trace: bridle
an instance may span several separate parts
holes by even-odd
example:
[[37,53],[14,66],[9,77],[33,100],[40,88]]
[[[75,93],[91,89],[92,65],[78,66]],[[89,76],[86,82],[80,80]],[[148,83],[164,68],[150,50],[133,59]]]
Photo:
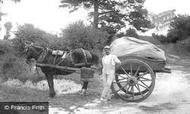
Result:
[[23,52],[27,53],[29,49],[29,48],[33,46],[33,43],[31,43],[25,42],[24,45],[25,43],[24,47],[24,51]]
[[[29,43],[25,43],[24,52],[27,57],[27,53],[28,54],[30,49],[32,48],[36,48],[34,47],[39,48],[43,48],[42,51],[38,52],[34,49],[34,50],[38,55],[39,53],[39,57],[38,57],[39,59],[42,53],[43,53],[45,49],[44,48],[39,46],[36,46],[32,43],[27,44]],[[32,58],[31,57],[31,59],[32,59]]]

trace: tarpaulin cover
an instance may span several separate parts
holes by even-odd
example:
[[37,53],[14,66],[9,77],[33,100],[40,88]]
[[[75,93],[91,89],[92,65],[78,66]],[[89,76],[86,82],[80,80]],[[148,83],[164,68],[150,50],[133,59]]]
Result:
[[146,58],[152,58],[160,60],[164,60],[164,61],[166,60],[165,53],[164,51],[153,44],[147,41],[142,40],[131,37],[121,37],[123,38],[119,38],[113,41],[110,46],[111,48],[111,53],[119,57],[122,56],[130,56],[130,55]]

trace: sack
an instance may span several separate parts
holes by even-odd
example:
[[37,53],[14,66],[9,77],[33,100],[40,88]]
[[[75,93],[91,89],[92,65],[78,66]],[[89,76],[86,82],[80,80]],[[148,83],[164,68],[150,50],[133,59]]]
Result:
[[123,38],[119,38],[113,41],[110,46],[111,50],[111,54],[118,56],[118,57],[123,56],[131,56],[129,55],[140,57],[147,58],[151,58],[159,60],[163,60],[166,61],[165,53],[164,51],[153,44],[147,41],[142,40],[131,37],[121,37]]

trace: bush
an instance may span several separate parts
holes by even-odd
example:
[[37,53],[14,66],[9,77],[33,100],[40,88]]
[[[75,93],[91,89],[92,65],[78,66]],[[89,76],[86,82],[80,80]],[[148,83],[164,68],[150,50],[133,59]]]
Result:
[[187,39],[190,35],[190,30],[189,32],[190,28],[190,16],[186,15],[178,15],[175,19],[174,17],[174,21],[170,23],[170,28],[167,35],[168,41],[169,42],[176,43],[178,41]]
[[79,48],[83,48],[89,50],[98,50],[102,49],[105,44],[107,40],[108,34],[104,32],[100,31],[96,29],[91,26],[86,26],[82,21],[78,21],[78,22],[71,24],[65,29],[62,30],[62,40],[64,40],[68,46],[68,47],[72,49]]
[[15,52],[15,50],[14,45],[13,45],[11,40],[0,40],[0,78],[4,81],[6,81],[8,79],[18,79],[22,81],[31,80],[36,80],[44,76],[42,75],[34,74],[34,73],[30,71],[30,67],[25,63],[25,58],[20,57],[19,55],[19,58]]
[[153,38],[157,40],[161,43],[169,43],[169,40],[166,36],[162,35],[158,35],[154,33],[152,34],[152,38]]
[[8,55],[10,56],[6,58],[4,62],[1,63],[1,75],[0,75],[3,80],[5,81],[9,79],[19,79],[19,80],[24,82],[28,80],[34,81],[40,79],[42,79],[43,75],[39,75],[36,73],[30,71],[30,67],[26,64],[24,59],[22,58],[18,58],[13,55]]
[[178,41],[178,44],[182,45],[189,53],[190,51],[190,37],[187,38],[187,39],[180,41]]
[[16,38],[15,37],[12,41],[15,47],[15,48],[18,52],[22,52],[24,48],[23,45],[23,44],[25,41],[29,41],[35,43],[37,45],[39,45],[45,47],[49,47],[54,44],[54,42],[57,37],[58,36],[47,33],[45,31],[38,29],[40,28],[36,28],[31,24],[24,24],[26,25],[19,26],[18,29],[15,34]]
[[0,56],[5,54],[6,53],[14,53],[13,47],[12,49],[11,47],[12,45],[10,41],[4,40],[0,40]]

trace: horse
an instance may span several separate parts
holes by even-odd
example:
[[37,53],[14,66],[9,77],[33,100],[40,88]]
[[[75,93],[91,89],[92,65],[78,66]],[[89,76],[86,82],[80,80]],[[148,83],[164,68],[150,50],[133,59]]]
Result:
[[[39,46],[35,45],[32,43],[30,44],[25,44],[26,62],[28,64],[34,59],[37,63],[50,64],[52,64],[62,66],[72,67],[74,68],[89,67],[94,66],[92,65],[98,66],[99,62],[99,56],[94,53],[90,51],[85,50],[81,48],[74,49],[72,50],[67,50],[63,52],[67,53],[64,55],[64,57],[57,54],[58,55],[54,55],[52,54],[54,50],[50,49],[51,48],[46,48]],[[72,73],[75,71],[71,70],[67,69],[68,70],[63,70],[56,68],[45,66],[38,66],[42,69],[41,70],[45,75],[48,83],[49,89],[49,97],[53,98],[56,94],[54,88],[53,76],[56,75],[67,75]],[[89,81],[84,81],[83,84],[82,88],[83,90],[87,90],[88,82]]]

